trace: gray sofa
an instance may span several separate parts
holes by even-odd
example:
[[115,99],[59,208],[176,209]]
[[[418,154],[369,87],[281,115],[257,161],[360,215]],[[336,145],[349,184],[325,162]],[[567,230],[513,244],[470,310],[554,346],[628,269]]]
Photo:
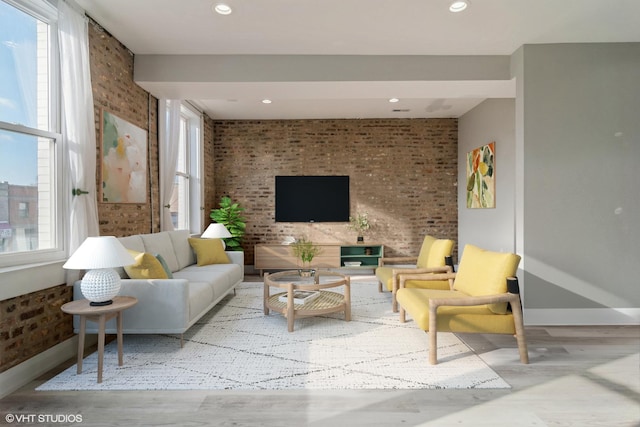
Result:
[[[128,249],[162,255],[172,273],[173,279],[155,279],[141,280],[129,279],[124,269],[120,269],[122,284],[119,294],[136,297],[139,301],[136,305],[123,312],[123,332],[131,334],[180,334],[182,339],[182,334],[228,294],[244,279],[244,253],[227,251],[231,263],[197,266],[195,255],[187,239],[192,235],[186,230],[164,232],[129,236],[117,239]],[[83,299],[79,281],[74,284],[74,299]],[[115,319],[111,319],[106,326],[106,333],[116,333]],[[87,322],[87,333],[97,333],[97,323]],[[74,326],[77,332],[79,328],[79,317],[74,315]]]

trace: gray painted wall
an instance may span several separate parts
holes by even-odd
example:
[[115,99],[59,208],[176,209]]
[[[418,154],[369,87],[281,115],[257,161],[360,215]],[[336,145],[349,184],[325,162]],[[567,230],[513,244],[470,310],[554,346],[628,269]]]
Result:
[[[485,101],[459,119],[458,162],[458,217],[459,221],[458,232],[459,252],[468,243],[487,249],[504,252],[515,252],[514,216],[515,188],[515,99],[495,99]],[[493,140],[495,145],[496,208],[492,209],[467,209],[466,204],[466,157],[468,152]]]
[[523,150],[515,164],[522,169],[522,192],[517,193],[516,236],[522,235],[522,241],[516,244],[524,253],[525,309],[640,308],[640,174],[638,170],[640,159],[640,43],[591,44],[527,45],[514,55],[514,76],[519,79],[516,106],[516,150]]

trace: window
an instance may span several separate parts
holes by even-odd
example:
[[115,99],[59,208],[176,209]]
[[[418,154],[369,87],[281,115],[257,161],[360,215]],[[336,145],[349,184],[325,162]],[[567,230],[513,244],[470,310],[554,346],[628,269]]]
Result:
[[201,150],[201,119],[199,114],[184,104],[181,108],[180,126],[179,149],[176,172],[170,207],[172,222],[175,229],[188,229],[195,233],[202,231],[203,222],[201,204]]
[[18,214],[20,218],[28,218],[28,203],[24,202],[19,202],[18,205]]
[[58,103],[56,93],[58,72],[52,52],[56,51],[55,22],[55,11],[48,3],[23,0],[10,2],[0,1],[0,266],[15,265],[62,257],[61,229],[57,191],[59,165],[58,142],[60,138],[57,119]]

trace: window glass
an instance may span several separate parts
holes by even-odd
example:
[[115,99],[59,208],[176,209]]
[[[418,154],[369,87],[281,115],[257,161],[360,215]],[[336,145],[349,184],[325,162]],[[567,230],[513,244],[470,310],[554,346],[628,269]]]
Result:
[[49,25],[3,2],[0,2],[0,120],[43,130],[50,130],[49,97]]
[[60,206],[56,201],[58,161],[57,146],[59,135],[53,120],[55,110],[52,106],[52,70],[50,57],[53,29],[45,15],[51,16],[51,9],[44,13],[44,2],[21,1],[22,10],[0,0],[0,266],[23,264],[60,257],[62,246],[59,236],[62,225],[56,219],[56,213]]
[[184,117],[180,117],[180,123],[179,146],[178,153],[177,166],[170,206],[172,222],[175,229],[189,229],[189,187],[188,182],[189,178],[188,169],[188,136],[187,138],[188,122]]
[[178,159],[176,172],[170,205],[170,210],[174,229],[186,229],[196,233],[202,231],[202,211],[200,207],[200,162],[201,139],[200,128],[200,118],[198,114],[183,105],[181,109]]
[[54,193],[52,171],[50,159],[53,157],[54,139],[0,129],[0,253],[29,251],[54,248],[54,232],[53,197]]

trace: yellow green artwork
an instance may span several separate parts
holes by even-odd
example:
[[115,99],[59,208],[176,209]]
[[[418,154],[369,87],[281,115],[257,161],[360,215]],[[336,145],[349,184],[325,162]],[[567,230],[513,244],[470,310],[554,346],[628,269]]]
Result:
[[101,201],[108,203],[145,203],[147,199],[147,132],[140,128],[108,112],[103,110],[101,133],[102,140],[101,189]]
[[495,141],[488,144],[477,148],[467,154],[467,163],[466,167],[467,177],[466,197],[467,203],[467,208],[495,208]]

